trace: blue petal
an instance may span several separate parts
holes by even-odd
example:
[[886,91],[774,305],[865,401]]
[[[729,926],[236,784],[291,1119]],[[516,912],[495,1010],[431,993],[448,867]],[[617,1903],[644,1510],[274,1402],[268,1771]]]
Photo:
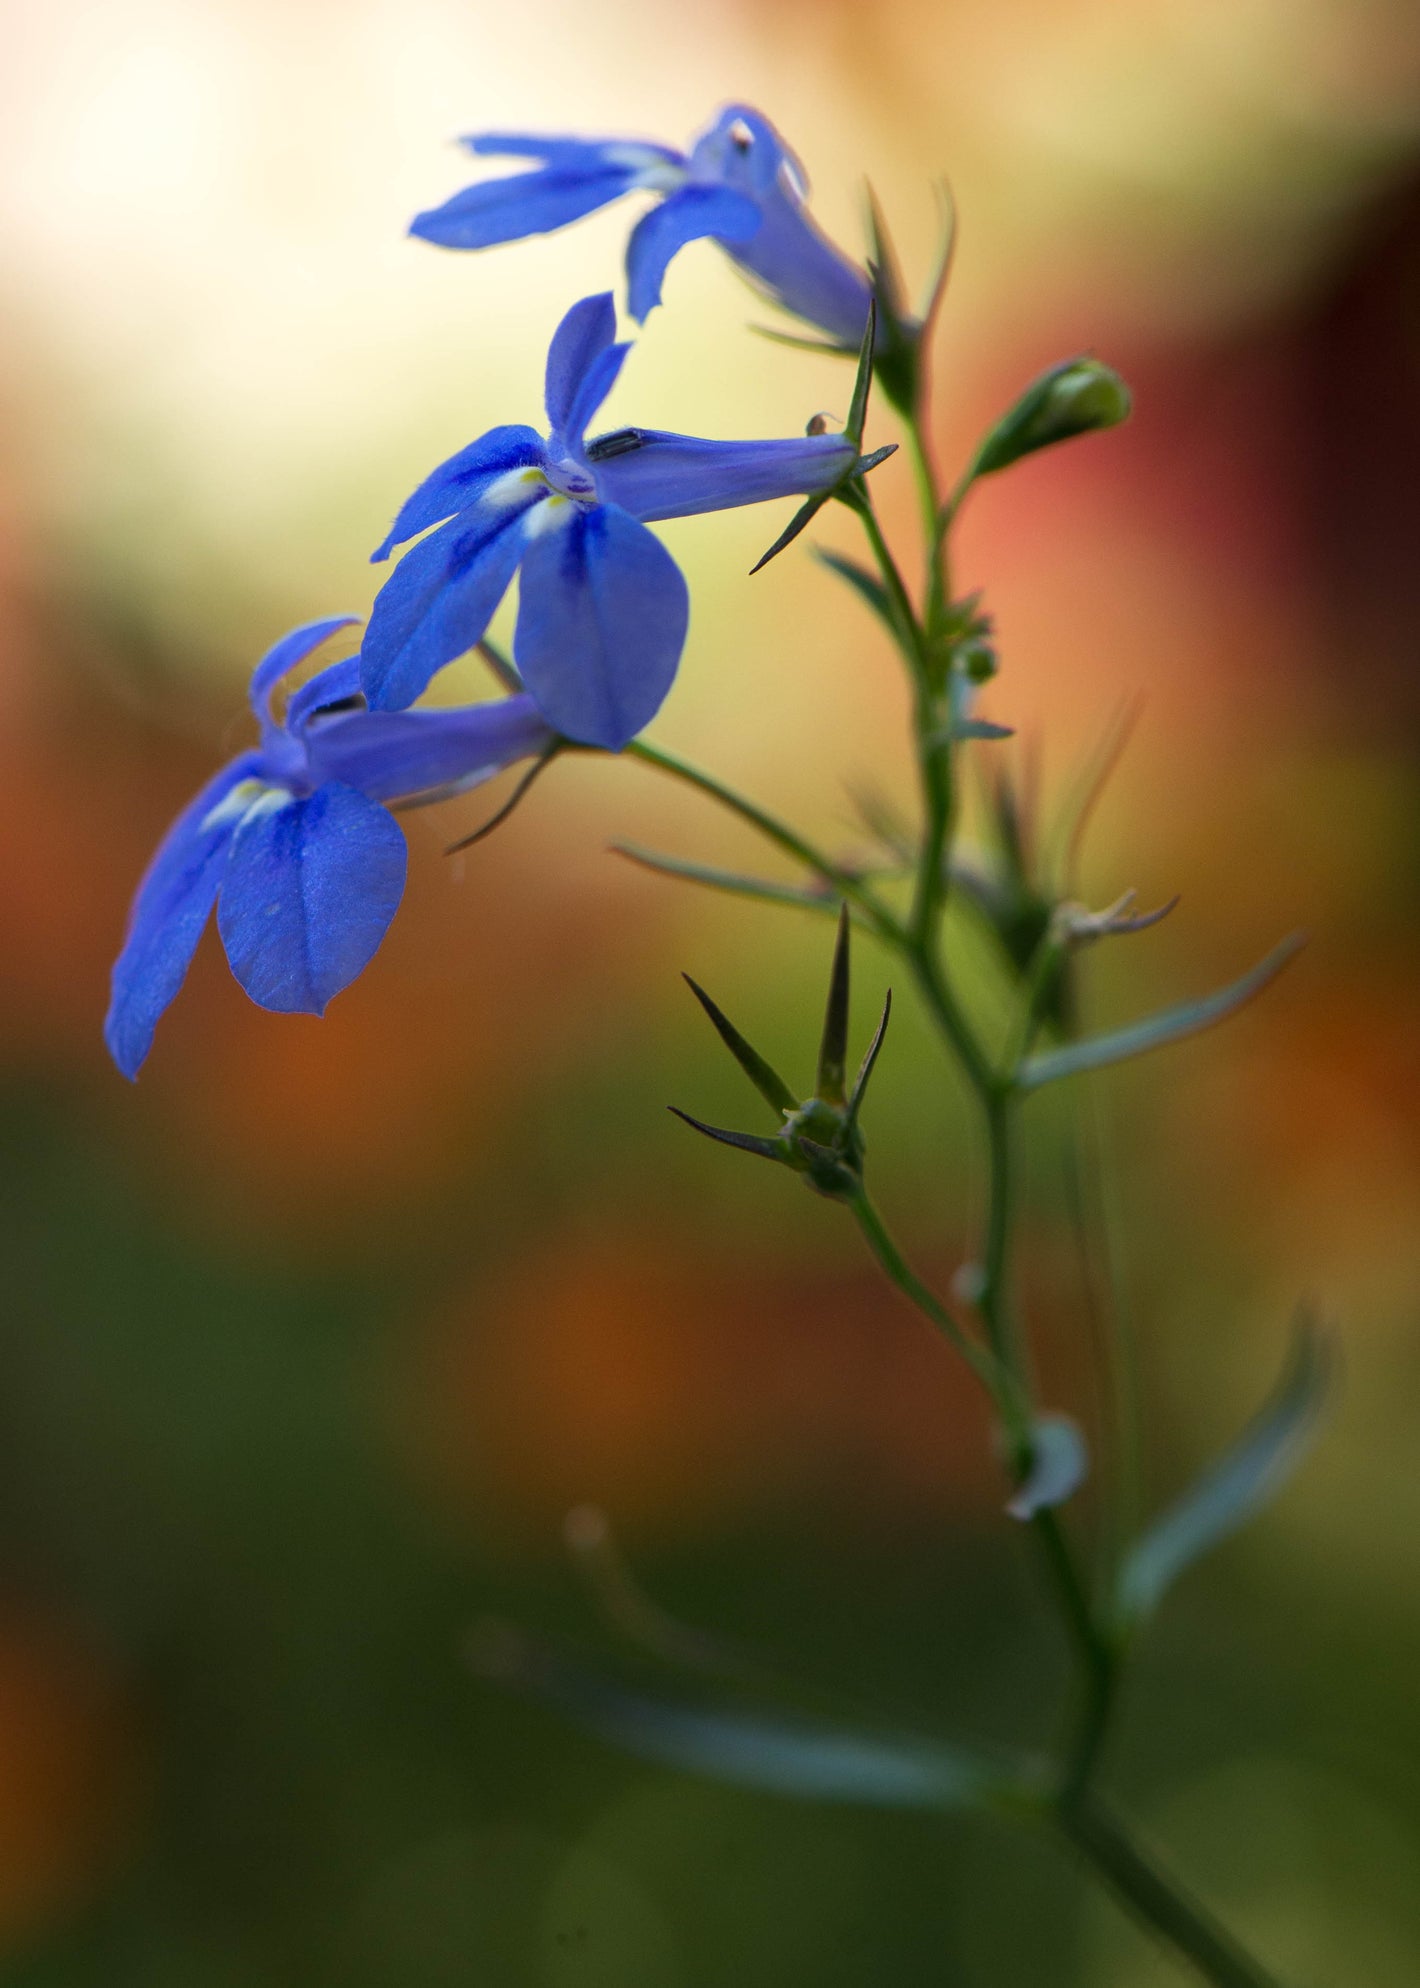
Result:
[[801,198],[807,193],[807,182],[802,165],[770,121],[750,105],[732,104],[723,108],[712,125],[694,142],[688,163],[697,180],[731,186],[758,197],[768,194],[774,187],[787,179],[790,189]]
[[569,453],[580,451],[586,426],[611,391],[631,347],[627,342],[610,345],[598,354],[582,377],[567,413],[565,427],[555,435],[555,442]]
[[179,990],[217,894],[235,824],[232,818],[207,829],[202,825],[237,783],[261,775],[261,755],[250,751],[222,769],[169,828],[138,888],[130,915],[125,943],[113,969],[111,1002],[104,1029],[106,1043],[121,1073],[134,1079],[150,1049],[157,1022]]
[[282,638],[266,653],[254,670],[249,690],[251,705],[265,732],[272,724],[270,708],[271,693],[277,683],[335,631],[354,624],[359,617],[335,615],[297,627]]
[[598,358],[613,345],[616,329],[616,313],[612,294],[608,291],[584,298],[570,308],[559,325],[549,346],[545,382],[545,405],[552,431],[566,433],[579,391]]
[[218,925],[233,973],[254,1002],[273,1011],[317,1013],[361,972],[381,943],[403,893],[407,858],[403,833],[387,810],[348,787],[333,782],[276,810],[255,810],[237,827],[218,904]]
[[319,721],[306,733],[313,779],[340,781],[376,800],[391,800],[453,787],[470,787],[521,759],[541,754],[556,738],[529,695],[520,694],[469,707],[395,712],[357,712]]
[[359,653],[323,669],[293,693],[286,707],[284,728],[291,737],[298,739],[313,716],[329,706],[343,704],[362,693]]
[[726,243],[727,252],[746,274],[782,308],[828,332],[840,345],[855,352],[861,341],[867,320],[871,291],[865,272],[851,261],[822,233],[805,207],[777,186],[761,203],[761,226],[754,236],[744,243]]
[[542,440],[530,426],[508,425],[493,429],[436,468],[403,505],[387,537],[371,556],[372,563],[386,559],[394,546],[469,507],[495,478],[517,467],[541,465],[543,458]]
[[480,640],[514,574],[525,544],[521,526],[528,506],[483,508],[451,521],[407,552],[375,600],[361,653],[361,682],[372,709],[397,710],[415,701],[438,671]]
[[830,434],[774,440],[717,441],[652,430],[635,430],[605,439],[610,446],[606,456],[599,455],[600,441],[594,438],[585,451],[603,497],[643,521],[698,514],[793,495],[811,495],[836,483],[856,460],[856,450],[843,436]]
[[628,304],[632,316],[641,323],[662,300],[662,281],[672,259],[688,242],[711,235],[723,241],[741,242],[751,237],[760,224],[759,208],[747,194],[720,187],[691,185],[675,193],[645,214],[633,229],[627,249]]
[[419,213],[410,225],[410,234],[438,245],[458,249],[478,249],[561,228],[623,195],[635,181],[634,169],[600,166],[589,169],[575,166],[570,169],[549,168],[479,183],[458,193],[440,207]]
[[529,157],[560,169],[612,166],[624,170],[645,170],[661,165],[684,165],[684,155],[676,150],[646,141],[611,139],[600,140],[507,133],[485,133],[462,137],[460,143],[477,156]]
[[839,343],[856,350],[866,322],[870,293],[866,274],[825,237],[804,206],[807,187],[801,166],[770,122],[747,105],[728,106],[692,149],[689,165],[694,182],[731,188],[753,197],[759,210],[760,225],[753,235],[738,241],[725,237],[727,251],[747,274],[782,307],[823,328]]
[[645,527],[616,507],[603,504],[586,512],[569,506],[568,521],[533,535],[524,558],[514,652],[529,688],[549,722],[567,737],[615,751],[623,747],[656,713],[672,683],[685,641],[689,611],[687,586],[672,557]]

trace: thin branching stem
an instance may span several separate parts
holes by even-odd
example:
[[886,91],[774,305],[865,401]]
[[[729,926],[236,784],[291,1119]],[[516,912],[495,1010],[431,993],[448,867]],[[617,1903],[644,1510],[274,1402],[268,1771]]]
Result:
[[[940,502],[920,412],[911,425],[919,491],[928,532],[923,614],[919,617],[866,494],[851,505],[862,522],[891,605],[894,628],[914,691],[914,730],[924,807],[911,912],[902,920],[866,882],[774,815],[666,750],[637,741],[625,751],[723,805],[842,897],[883,944],[908,965],[925,1006],[977,1102],[987,1151],[986,1208],[976,1304],[982,1334],[965,1325],[912,1269],[865,1191],[846,1198],[861,1232],[887,1279],[959,1353],[992,1397],[1012,1481],[1019,1485],[1031,1467],[1036,1419],[1028,1349],[1015,1313],[1012,1257],[1018,1214],[1016,1121],[1021,1102],[1020,1069],[1038,1022],[1040,989],[1032,987],[1000,1063],[989,1053],[953,987],[942,956],[943,917],[956,819],[953,739],[942,737],[939,702],[950,670],[948,533],[971,476]],[[1133,1913],[1217,1988],[1281,1988],[1140,1844],[1095,1793],[1095,1777],[1112,1725],[1123,1652],[1105,1609],[1098,1607],[1058,1510],[1036,1510],[1029,1523],[1049,1589],[1074,1656],[1078,1697],[1046,1810],[1048,1821]]]
[[1251,1957],[1222,1925],[1147,1853],[1105,1805],[1093,1796],[1084,1796],[1059,1814],[1059,1827],[1066,1838],[1080,1851],[1127,1908],[1153,1932],[1169,1940],[1215,1988],[1281,1988],[1280,1980]]
[[999,1400],[1010,1383],[989,1350],[963,1325],[908,1264],[865,1189],[860,1188],[848,1203],[873,1255],[891,1283],[899,1290],[960,1354],[994,1400]]
[[860,912],[868,926],[889,943],[895,943],[900,929],[892,914],[860,878],[825,855],[796,830],[719,780],[662,747],[638,739],[625,747],[624,753],[695,788],[746,821],[782,852],[821,877]]

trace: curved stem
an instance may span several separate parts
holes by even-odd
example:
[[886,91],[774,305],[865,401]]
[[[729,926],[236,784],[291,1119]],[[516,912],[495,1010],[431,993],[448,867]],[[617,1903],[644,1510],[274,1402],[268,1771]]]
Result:
[[871,1250],[890,1282],[919,1310],[965,1360],[994,1399],[999,1400],[1007,1378],[986,1347],[980,1345],[909,1266],[864,1188],[860,1187],[848,1203]]

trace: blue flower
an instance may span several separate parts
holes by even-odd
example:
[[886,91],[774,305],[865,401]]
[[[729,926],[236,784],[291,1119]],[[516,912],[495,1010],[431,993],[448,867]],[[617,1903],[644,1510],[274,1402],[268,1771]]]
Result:
[[633,229],[627,252],[629,309],[640,323],[661,300],[663,274],[680,248],[700,237],[715,238],[749,277],[784,309],[824,329],[837,344],[856,350],[863,335],[870,295],[869,277],[826,238],[807,212],[804,171],[770,122],[751,108],[735,104],[722,111],[686,154],[656,144],[485,133],[461,141],[477,156],[521,157],[538,162],[529,170],[469,187],[440,207],[415,217],[412,234],[451,249],[478,249],[557,229],[630,192],[649,191],[662,199]]
[[295,629],[274,646],[252,675],[251,701],[260,725],[260,744],[229,763],[171,825],[136,894],[124,947],[115,965],[104,1039],[121,1072],[133,1079],[148,1054],[157,1022],[179,990],[213,906],[232,971],[253,1000],[272,1011],[317,1013],[361,972],[378,948],[401,899],[407,866],[403,832],[382,802],[470,787],[518,759],[539,754],[554,740],[529,698],[521,695],[459,709],[379,714],[364,709],[355,656],[329,666],[293,693],[280,724],[270,711],[276,683],[351,617],[335,617]]
[[762,441],[712,441],[655,430],[625,429],[586,442],[584,430],[616,379],[629,346],[615,343],[615,311],[610,292],[574,304],[559,326],[548,353],[545,399],[551,431],[545,440],[527,426],[496,427],[443,464],[407,500],[374,560],[430,526],[442,525],[407,552],[375,601],[362,651],[361,682],[372,710],[400,710],[419,696],[436,672],[479,641],[516,571],[522,570],[514,653],[528,688],[550,725],[573,741],[618,751],[654,716],[670,687],[683,649],[689,612],[686,584],[676,564],[644,523],[832,488],[859,460],[853,443],[831,434]]

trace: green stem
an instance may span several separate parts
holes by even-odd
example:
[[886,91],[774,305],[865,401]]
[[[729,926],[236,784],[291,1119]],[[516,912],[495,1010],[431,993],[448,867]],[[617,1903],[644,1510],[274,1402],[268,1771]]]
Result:
[[873,1254],[889,1281],[918,1309],[964,1359],[995,1400],[999,1400],[1008,1380],[987,1348],[974,1339],[909,1266],[864,1188],[860,1187],[848,1203]]
[[[917,688],[917,746],[924,788],[925,821],[910,928],[893,915],[861,878],[837,864],[780,819],[669,752],[635,741],[626,753],[690,785],[734,812],[786,854],[824,879],[860,912],[870,929],[909,965],[932,1019],[959,1063],[982,1111],[988,1151],[988,1194],[980,1308],[988,1344],[971,1336],[907,1264],[865,1192],[852,1197],[853,1211],[869,1247],[890,1281],[962,1354],[995,1401],[1017,1482],[1030,1463],[1034,1411],[1011,1303],[1010,1262],[1015,1210],[1014,1147],[1015,1065],[998,1071],[956,998],[940,956],[940,931],[953,824],[950,750],[929,742],[936,729],[930,701],[931,639],[920,623],[869,504],[859,509],[901,627],[900,639]],[[1280,1988],[1214,1919],[1152,1861],[1092,1793],[1092,1780],[1108,1733],[1115,1699],[1119,1651],[1098,1620],[1068,1539],[1055,1510],[1036,1512],[1031,1526],[1077,1659],[1082,1694],[1050,1812],[1059,1831],[1140,1919],[1179,1952],[1216,1988]],[[929,604],[936,574],[945,599],[945,523],[930,553]],[[923,491],[932,491],[925,446],[919,450]],[[963,484],[939,517],[948,521],[965,490]]]
[[[1091,1791],[1090,1786],[1108,1730],[1117,1681],[1117,1651],[1096,1622],[1085,1585],[1057,1514],[1047,1509],[1036,1514],[1031,1525],[1078,1656],[1083,1684],[1083,1701],[1058,1786],[1048,1812],[1055,1827],[1143,1924],[1172,1945],[1215,1988],[1281,1988],[1177,1881],[1159,1867]],[[1028,1461],[1029,1415],[1010,1373],[973,1339],[907,1263],[866,1192],[860,1189],[849,1203],[873,1254],[894,1286],[962,1353],[995,1400],[1019,1470]]]
[[960,1063],[972,1089],[980,1097],[995,1083],[995,1076],[991,1064],[981,1049],[940,963],[935,954],[926,954],[913,946],[905,933],[899,932],[895,945],[911,969],[931,1019]]
[[994,1082],[989,1088],[977,1087],[984,1116],[988,1156],[987,1212],[980,1306],[992,1346],[1019,1373],[1024,1364],[1014,1322],[1010,1284],[1010,1251],[1015,1191],[1013,1098]]
[[946,557],[948,520],[944,516],[936,473],[932,458],[925,413],[920,409],[913,413],[908,423],[909,443],[922,519],[926,572],[924,622],[929,638],[935,637],[944,626],[950,594]]
[[1092,1350],[1097,1371],[1101,1426],[1104,1437],[1100,1474],[1106,1495],[1102,1495],[1101,1582],[1111,1586],[1140,1520],[1142,1479],[1137,1378],[1125,1283],[1117,1256],[1117,1218],[1108,1196],[1102,1152],[1104,1133],[1096,1087],[1086,1083],[1075,1089],[1074,1107],[1065,1128],[1064,1165],[1066,1196],[1078,1237]]
[[845,899],[858,908],[872,929],[891,946],[899,943],[902,928],[861,879],[836,864],[799,833],[728,786],[665,749],[637,739],[624,748],[625,755],[660,770],[706,794],[754,827],[780,850],[825,879]]
[[921,680],[925,673],[925,652],[921,628],[901,573],[883,534],[867,492],[863,489],[850,504],[862,522],[894,611],[899,644],[915,678]]
[[1168,1939],[1215,1988],[1281,1988],[1280,1980],[1255,1961],[1216,1919],[1134,1841],[1119,1821],[1093,1797],[1082,1797],[1056,1809],[1056,1826],[1125,1904],[1151,1931]]

